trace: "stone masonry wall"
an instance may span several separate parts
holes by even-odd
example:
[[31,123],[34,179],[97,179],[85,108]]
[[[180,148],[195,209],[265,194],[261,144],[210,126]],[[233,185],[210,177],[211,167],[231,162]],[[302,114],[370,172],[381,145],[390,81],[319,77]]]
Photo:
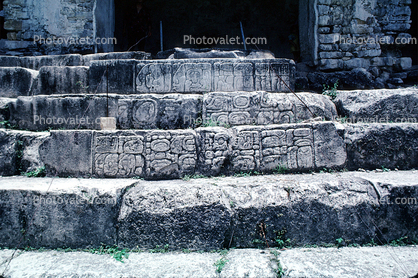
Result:
[[[41,1],[35,0],[3,0],[5,16],[5,23],[4,28],[8,31],[7,36],[8,40],[4,42],[3,48],[10,51],[6,54],[19,54],[28,52],[36,54],[36,51],[50,54],[54,53],[59,54],[63,52],[61,45],[45,44],[34,44],[34,36],[38,36],[44,38],[72,38],[93,37],[94,1],[90,0],[45,0]],[[66,52],[82,51],[93,47],[90,45],[74,45],[66,47],[70,48]]]
[[[411,26],[411,11],[410,6],[412,0],[318,0],[318,55],[320,70],[350,70],[356,68],[363,68],[376,67],[375,71],[385,70],[386,67],[394,67],[398,70],[404,70],[411,67],[413,61],[408,57],[401,57],[400,45],[394,45],[395,39],[412,38],[407,32]],[[352,43],[355,39],[356,43]]]

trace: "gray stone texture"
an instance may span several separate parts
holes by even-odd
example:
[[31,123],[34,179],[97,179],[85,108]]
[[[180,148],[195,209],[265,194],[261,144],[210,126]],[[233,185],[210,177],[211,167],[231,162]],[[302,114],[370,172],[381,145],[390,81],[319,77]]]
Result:
[[[259,125],[294,123],[313,118],[320,117],[330,120],[336,117],[337,113],[333,104],[326,96],[317,94],[307,93],[290,94],[259,92],[238,92],[228,93],[216,92],[214,93],[204,94],[203,103],[203,123],[220,123],[232,126],[241,125],[248,125],[252,124]],[[309,105],[310,112],[303,104]]]
[[347,124],[345,127],[345,140],[347,148],[347,169],[380,169],[384,168],[393,169],[410,169],[418,167],[418,151],[417,147],[418,141],[418,129],[416,124]]
[[117,101],[114,97],[108,100],[103,96],[92,96],[88,95],[80,96],[57,96],[59,95],[49,96],[40,95],[31,97],[19,97],[16,102],[10,105],[10,123],[15,126],[21,129],[26,129],[34,131],[41,131],[51,129],[100,129],[100,117],[106,116],[108,105],[109,109],[109,116],[113,117],[117,117]]
[[409,241],[416,241],[418,237],[416,225],[418,208],[416,201],[418,190],[416,170],[393,172],[369,173],[356,172],[286,175],[270,175],[239,178],[235,177],[164,181],[77,179],[6,177],[1,178],[0,205],[3,212],[0,216],[1,224],[0,245],[10,247],[44,247],[55,248],[70,247],[74,248],[97,247],[102,243],[110,245],[116,244],[120,247],[154,249],[158,244],[161,248],[168,243],[170,250],[216,250],[229,247],[246,248],[266,248],[266,240],[270,247],[277,247],[276,239],[281,239],[293,246],[302,246],[306,244],[335,244],[337,238],[344,238],[343,244],[365,244],[372,241],[381,244],[406,236]]
[[336,105],[340,115],[348,117],[347,121],[351,123],[360,122],[389,123],[389,122],[402,123],[408,122],[411,123],[418,123],[418,89],[411,89],[383,90],[361,91],[337,91],[337,98],[333,101]]
[[88,67],[61,67],[43,66],[39,71],[39,82],[38,86],[39,90],[33,92],[34,95],[41,95],[64,94],[84,94],[88,93]]
[[[315,117],[320,117],[326,120],[331,120],[337,117],[335,105],[324,95],[309,93],[286,94],[282,93],[252,92],[233,92],[231,93],[211,93],[202,95],[188,94],[166,94],[122,95],[86,95],[82,96],[72,95],[41,95],[30,97],[19,97],[15,102],[9,103],[8,118],[16,128],[37,131],[52,129],[100,129],[99,118],[106,116],[108,106],[109,116],[117,118],[117,128],[122,129],[176,129],[195,128],[201,126],[232,126],[253,124],[258,125],[293,123],[309,120]],[[82,87],[77,86],[77,87],[80,91]],[[303,103],[308,104],[309,109]]]
[[[411,60],[408,56],[400,58],[402,45],[393,43],[395,38],[404,38],[405,31],[410,28],[411,9],[409,6],[411,1],[380,1],[372,0],[366,1],[351,0],[347,1],[324,1],[317,4],[317,14],[318,34],[315,40],[318,44],[319,54],[318,64],[320,70],[330,71],[343,70],[350,70],[356,68],[363,68],[367,69],[371,63],[376,65],[375,61],[386,59],[388,50],[398,66],[396,70],[404,70],[411,67]],[[380,67],[387,66],[391,67],[395,64],[388,65],[384,62],[378,65]],[[395,49],[400,51],[393,51]]]
[[52,131],[50,136],[39,148],[39,153],[41,161],[44,163],[47,173],[54,176],[60,176],[64,177],[73,176],[78,176],[82,177],[91,176],[92,172],[92,162],[91,158],[92,144],[92,131],[83,131],[79,130],[77,131]]
[[119,210],[118,196],[120,196],[120,191],[132,182],[117,180],[100,181],[67,179],[31,179],[20,177],[13,177],[9,178],[3,178],[0,193],[0,204],[2,212],[1,216],[2,220],[0,226],[0,246],[12,246],[23,249],[27,246],[52,248],[67,247],[75,248],[94,247],[100,247],[102,243],[110,246],[116,244],[116,221]]
[[15,98],[19,96],[26,96],[30,95],[32,85],[35,81],[38,75],[37,71],[26,69],[19,67],[5,67],[0,69],[0,97],[8,97]]
[[222,58],[226,59],[230,58],[251,59],[274,59],[275,57],[273,53],[269,51],[265,50],[233,50],[218,48],[220,49],[206,48],[201,49],[179,48],[172,49],[157,53],[156,58],[159,59],[194,59],[201,58],[199,59],[214,58]]

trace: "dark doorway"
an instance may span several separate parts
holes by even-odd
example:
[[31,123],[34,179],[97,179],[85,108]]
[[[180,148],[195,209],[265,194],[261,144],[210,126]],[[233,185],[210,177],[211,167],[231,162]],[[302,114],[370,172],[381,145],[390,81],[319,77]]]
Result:
[[0,10],[2,14],[1,16],[0,14],[0,39],[7,39],[7,32],[4,28],[4,14],[3,5],[3,1],[0,1]]
[[402,51],[402,56],[407,57],[411,57],[412,59],[413,65],[418,65],[418,41],[417,43],[418,37],[418,0],[412,0],[411,7],[410,5],[411,11],[411,28],[409,31],[409,33],[412,37],[415,40],[413,44],[406,45]]
[[[146,39],[145,51],[155,54],[160,50],[160,20],[163,24],[164,44],[164,50],[176,47],[191,48],[243,48],[243,44],[227,44],[215,43],[201,44],[185,41],[185,36],[196,38],[210,37],[215,38],[237,37],[241,38],[240,21],[243,25],[245,36],[249,38],[261,38],[257,45],[247,45],[251,49],[264,49],[272,51],[277,57],[294,58],[290,48],[289,37],[293,30],[297,30],[299,9],[298,1],[290,0],[244,0],[240,1],[226,0],[180,0],[176,1],[156,0],[144,0],[144,5],[149,11],[152,27],[152,36]],[[115,50],[126,50],[126,34],[123,34],[123,27],[125,16],[130,8],[128,0],[115,2],[115,36],[118,40],[118,45]],[[263,44],[263,38],[267,39],[267,43]]]

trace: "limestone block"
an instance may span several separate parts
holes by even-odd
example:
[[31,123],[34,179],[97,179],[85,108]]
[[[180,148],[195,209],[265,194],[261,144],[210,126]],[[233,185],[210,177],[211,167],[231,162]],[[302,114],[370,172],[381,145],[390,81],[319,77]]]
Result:
[[84,94],[88,93],[88,67],[67,67],[45,66],[40,69],[39,74],[39,90],[37,94],[45,95],[58,94]]
[[147,94],[148,95],[126,96],[120,97],[118,101],[118,127],[122,129],[150,129],[154,128],[167,129],[173,129],[195,127],[202,123],[201,115],[202,107],[202,95],[189,95],[171,94],[167,95]]
[[262,90],[280,92],[285,92],[289,91],[284,82],[286,82],[290,87],[294,86],[294,73],[295,67],[293,61],[284,59],[258,60],[249,59],[245,60],[227,59],[185,59],[183,60],[161,60],[145,61],[137,65],[136,89],[137,93],[166,93],[170,92],[187,93],[201,93],[211,91],[226,91],[224,92]]
[[151,249],[158,245],[162,247],[167,244],[175,249],[212,250],[222,248],[225,240],[225,236],[232,220],[232,214],[229,208],[229,201],[219,188],[204,185],[198,186],[193,186],[180,181],[173,181],[169,187],[163,187],[157,181],[155,185],[145,184],[139,184],[127,192],[123,197],[121,209],[118,220],[119,225],[118,236],[119,243],[122,247],[139,246]]
[[51,135],[39,148],[40,157],[46,168],[47,175],[54,176],[69,177],[67,176],[78,177],[87,177],[92,175],[92,142],[93,132],[87,130],[83,131],[79,130],[62,130],[60,131],[51,131]]
[[119,52],[105,53],[101,53],[85,55],[81,58],[83,58],[83,65],[85,66],[89,66],[91,65],[91,61],[104,60],[122,60],[126,59],[145,60],[150,60],[151,58],[151,54],[149,53],[138,51],[134,51],[132,52]]
[[8,97],[15,98],[19,96],[26,96],[30,95],[31,89],[34,82],[38,76],[38,72],[31,70],[18,67],[0,67],[0,97]]
[[135,78],[135,69],[137,62],[136,60],[99,60],[90,62],[89,79],[89,91],[94,94],[99,93],[135,94],[136,93]]
[[334,100],[340,115],[348,117],[349,123],[362,122],[386,123],[391,122],[401,123],[404,122],[413,122],[418,123],[418,98],[417,94],[418,90],[414,89],[399,89],[395,90],[376,90],[354,91],[344,91],[338,92],[337,98]]
[[17,174],[18,170],[17,163],[18,138],[16,133],[10,133],[4,129],[0,129],[0,176],[11,176]]
[[347,146],[347,168],[351,170],[362,168],[365,169],[382,169],[382,167],[390,169],[410,169],[418,167],[418,152],[417,148],[418,140],[418,132],[417,125],[409,123],[385,124],[347,124],[345,128],[345,139]]
[[100,129],[100,117],[106,116],[107,104],[109,104],[109,116],[113,117],[117,117],[117,100],[113,97],[107,101],[105,96],[82,96],[78,97],[56,96],[40,96],[30,97],[19,97],[17,101],[11,105],[10,112],[11,110],[10,123],[21,129],[36,130],[61,129]]
[[[203,123],[215,123],[219,125],[227,125],[231,126],[251,124],[262,125],[275,124],[292,123],[317,117],[323,117],[328,120],[337,116],[336,110],[332,102],[326,97],[322,95],[307,93],[298,93],[297,97],[292,94],[273,93],[261,92],[245,92],[223,93],[216,92],[204,95],[203,106]],[[315,115],[314,117],[301,101],[309,105],[311,110]]]
[[57,55],[37,56],[21,57],[21,67],[27,68],[35,70],[39,70],[41,67],[48,66],[62,67],[66,66],[82,66],[83,64],[82,59],[82,55],[78,54],[70,54],[68,55]]

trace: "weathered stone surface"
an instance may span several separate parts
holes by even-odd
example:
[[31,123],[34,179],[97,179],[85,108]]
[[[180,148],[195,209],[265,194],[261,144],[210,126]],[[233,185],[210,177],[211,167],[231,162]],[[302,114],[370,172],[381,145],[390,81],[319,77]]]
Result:
[[[332,119],[338,115],[334,105],[326,96],[317,94],[305,93],[298,93],[297,96],[290,94],[259,92],[243,92],[225,93],[217,92],[204,95],[203,104],[203,123],[216,123],[233,126],[240,125],[249,125],[253,124],[260,125],[294,123],[316,117],[322,117],[328,120]],[[316,116],[312,115],[303,103],[305,103]]]
[[[199,93],[211,91],[223,91],[227,92],[238,91],[248,91],[261,90],[277,92],[288,92],[288,88],[284,85],[283,81],[287,83],[291,88],[294,87],[294,77],[295,65],[292,60],[282,59],[266,59],[262,60],[252,59],[247,60],[225,59],[182,59],[173,61],[161,60],[145,61],[137,65],[136,80],[136,91],[142,93],[161,93],[168,92],[191,93]],[[277,77],[278,74],[282,80]]]
[[36,79],[38,75],[37,71],[30,70],[18,67],[4,67],[0,69],[0,97],[7,97],[14,98],[20,96],[26,96],[30,95],[32,85]]
[[340,115],[348,117],[347,121],[351,123],[360,122],[387,123],[391,122],[400,123],[418,123],[418,89],[399,89],[397,90],[381,90],[359,91],[337,91],[337,98],[333,101],[335,102]]
[[135,81],[136,77],[136,64],[139,62],[135,60],[98,60],[90,62],[89,79],[89,91],[94,94],[99,93],[107,93],[130,94],[136,93]]
[[16,102],[10,106],[11,112],[10,123],[21,129],[26,129],[35,131],[39,130],[58,129],[100,129],[100,117],[106,116],[107,104],[109,105],[109,115],[116,118],[117,110],[117,101],[113,98],[109,98],[109,102],[105,97],[95,96],[74,96],[70,97],[64,96],[47,96],[41,95],[32,97],[19,97]]
[[124,247],[135,246],[142,246],[146,248],[153,248],[157,245],[162,246],[169,244],[177,249],[186,248],[194,250],[208,250],[219,249],[223,247],[226,233],[231,223],[231,213],[227,198],[219,188],[187,184],[181,181],[170,182],[168,187],[160,187],[162,183],[139,183],[123,196],[121,209],[118,220],[119,224],[118,238],[120,245]]
[[116,229],[115,222],[119,212],[118,197],[122,189],[130,185],[133,181],[112,180],[102,181],[67,179],[31,179],[20,177],[2,178],[2,186],[0,190],[0,206],[2,211],[0,225],[0,245],[21,248],[28,246],[36,247],[59,248],[72,247],[70,248],[100,247],[102,243],[108,245],[116,245]]
[[151,54],[149,53],[138,51],[135,51],[131,52],[120,52],[102,53],[86,55],[83,56],[83,64],[86,66],[90,66],[91,62],[91,61],[102,60],[122,60],[126,59],[145,60],[151,60]]
[[21,57],[21,67],[27,68],[35,70],[39,70],[45,66],[54,66],[58,67],[67,66],[83,66],[83,60],[82,55],[78,54],[69,54],[67,55],[55,55],[37,56],[25,57]]
[[17,165],[18,143],[17,134],[9,132],[3,129],[0,129],[0,176],[8,176],[16,174],[18,170]]
[[57,67],[45,66],[40,69],[39,74],[39,84],[38,86],[39,90],[33,94],[49,95],[54,94],[84,94],[88,93],[88,67]]
[[345,140],[347,147],[347,169],[382,169],[382,167],[392,169],[409,169],[418,167],[418,129],[416,124],[347,124],[345,127]]
[[201,115],[202,111],[202,95],[160,94],[146,94],[148,95],[124,96],[118,97],[118,111],[117,115],[118,125],[119,129],[149,129],[156,128],[165,129],[192,128],[196,127],[202,123]]
[[41,160],[44,164],[48,175],[65,177],[72,176],[91,176],[92,172],[92,160],[91,156],[92,150],[92,131],[51,131],[51,135],[39,148],[39,152]]
[[386,243],[405,236],[411,241],[418,239],[417,226],[418,204],[416,199],[418,188],[416,171],[401,171],[376,173],[351,172],[328,174],[269,175],[240,178],[236,177],[166,181],[151,181],[76,179],[29,179],[22,177],[1,178],[0,205],[2,209],[0,238],[2,246],[17,247],[22,236],[21,230],[25,229],[26,246],[55,248],[60,247],[95,247],[102,243],[130,248],[153,248],[169,244],[170,250],[188,249],[195,250],[211,250],[226,247],[266,247],[266,240],[271,248],[277,246],[276,239],[289,240],[292,246],[302,246],[306,244],[335,244],[335,239],[343,238],[345,243],[365,244],[373,240],[377,243]]
[[408,278],[418,274],[418,261],[415,254],[418,250],[416,246],[395,247],[389,246],[380,246],[376,247],[330,248],[312,248],[290,249],[281,251],[278,258],[284,270],[284,277],[294,278],[305,277],[339,277],[343,278],[356,277],[386,277],[384,278],[397,277]]
[[[267,250],[248,249],[244,250],[230,250],[226,256],[227,261],[222,269],[221,273],[217,273],[216,263],[224,256],[218,252],[196,252],[190,253],[184,252],[152,253],[147,252],[129,253],[129,258],[124,258],[122,263],[107,255],[92,254],[88,252],[60,252],[51,250],[40,252],[35,251],[27,252],[19,250],[4,273],[6,277],[15,278],[46,275],[54,277],[87,277],[91,278],[136,277],[140,278],[151,277],[178,277],[233,278],[250,277],[277,278],[274,268],[273,255]],[[12,256],[13,250],[0,250],[0,258],[3,262]],[[2,265],[0,271],[3,271]]]
[[10,110],[9,106],[11,106],[13,102],[16,102],[16,99],[12,98],[6,98],[0,97],[0,128],[6,127],[6,124],[10,117]]
[[194,59],[199,58],[203,59],[208,58],[232,58],[261,59],[274,59],[275,57],[273,53],[269,51],[265,50],[235,50],[221,49],[205,48],[201,49],[179,48],[172,49],[157,53],[157,59]]
[[0,129],[0,176],[9,176],[19,174],[36,170],[43,166],[42,162],[39,155],[39,146],[45,141],[49,134],[45,133],[37,133],[31,132]]

